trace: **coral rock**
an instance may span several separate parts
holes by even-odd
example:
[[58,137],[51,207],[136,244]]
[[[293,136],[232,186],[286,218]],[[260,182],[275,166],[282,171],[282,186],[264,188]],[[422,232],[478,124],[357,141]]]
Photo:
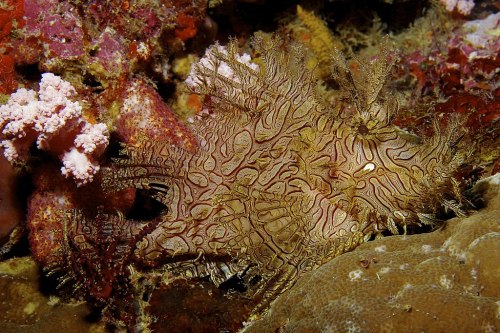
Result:
[[299,24],[291,24],[289,25],[297,39],[310,49],[312,57],[307,63],[307,67],[311,69],[317,66],[316,71],[320,78],[326,79],[330,78],[331,74],[330,66],[332,65],[331,54],[335,52],[335,49],[343,50],[344,48],[341,42],[335,39],[335,38],[325,22],[320,18],[316,16],[311,12],[304,10],[301,6],[297,6],[297,15]]
[[32,332],[47,333],[64,331],[78,333],[93,333],[106,332],[103,323],[91,323],[87,319],[90,314],[89,309],[83,304],[64,304],[56,297],[47,295],[40,291],[40,279],[38,266],[33,260],[27,257],[10,259],[0,263],[0,296],[2,300],[0,304],[0,329],[1,333]]
[[136,145],[146,138],[171,143],[190,151],[194,151],[197,145],[196,141],[185,125],[180,122],[177,117],[150,83],[142,78],[135,78],[127,83],[123,91],[120,111],[116,121],[116,131],[128,145]]
[[[51,0],[36,1],[15,1],[17,7],[25,9],[25,25],[18,24],[7,44],[10,51],[8,56],[15,60],[17,64],[32,64],[38,62],[38,67],[49,72],[69,73],[75,81],[91,80],[105,87],[113,84],[116,78],[125,78],[135,71],[140,71],[157,60],[162,64],[167,62],[170,55],[183,49],[184,41],[194,37],[205,18],[206,2],[202,0],[165,2],[157,0],[144,3],[136,1],[116,1],[74,2]],[[13,24],[2,26],[3,21],[20,14],[8,12],[6,18],[2,16],[3,9],[0,13],[0,27],[8,32]],[[7,83],[11,78],[0,78]],[[0,57],[0,69],[3,64]],[[0,30],[0,37],[4,36]],[[8,90],[2,86],[0,89]]]
[[[38,187],[29,199],[27,219],[31,252],[34,259],[44,267],[51,267],[62,261],[64,256],[62,249],[65,237],[64,226],[65,215],[76,208],[73,201],[72,188],[62,178],[62,176],[55,177],[49,174],[54,170],[49,168],[44,168],[37,176]],[[52,184],[47,187],[47,183]]]
[[104,78],[115,77],[119,77],[130,70],[129,59],[127,59],[127,45],[121,36],[119,36],[115,30],[108,27],[97,39],[92,42],[91,49],[96,50],[90,58],[89,65],[92,73],[97,77],[101,77],[101,81],[105,81]]
[[500,13],[489,15],[486,19],[467,22],[455,32],[446,45],[441,46],[447,50],[444,52],[438,48],[428,54],[424,55],[417,51],[407,55],[405,60],[411,68],[412,73],[417,79],[420,86],[429,89],[440,88],[447,97],[461,90],[478,95],[483,94],[495,95],[495,91],[498,90],[498,74],[500,63],[500,43],[496,35],[500,25]]
[[[247,298],[239,297],[223,291],[207,281],[194,284],[190,281],[180,280],[176,282],[162,286],[153,292],[145,312],[151,318],[157,318],[149,327],[152,331],[157,332],[184,333],[182,332],[203,333],[235,332],[240,328],[250,312],[252,307],[252,301]],[[182,307],[183,311],[177,311]]]
[[486,196],[492,196],[488,207],[466,218],[457,218],[447,221],[443,228],[428,234],[387,237],[363,244],[353,251],[334,259],[317,270],[303,276],[294,287],[277,299],[266,315],[245,329],[244,333],[287,332],[401,332],[405,331],[420,332],[497,332],[500,328],[498,306],[500,299],[500,287],[498,283],[500,250],[500,201],[498,175],[493,179],[493,183]]
[[[2,176],[0,179],[0,258],[3,251],[8,251],[9,238],[14,228],[20,226],[23,219],[23,214],[20,203],[18,202],[17,191],[18,187],[16,181],[16,174],[13,168],[5,158],[0,157],[0,173]],[[5,244],[5,247],[1,246]]]

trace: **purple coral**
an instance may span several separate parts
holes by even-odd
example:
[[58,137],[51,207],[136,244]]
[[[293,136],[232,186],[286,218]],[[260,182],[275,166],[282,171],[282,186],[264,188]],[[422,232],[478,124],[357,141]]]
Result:
[[68,2],[62,2],[55,0],[40,1],[26,0],[25,5],[26,29],[26,37],[33,37],[38,38],[43,42],[45,50],[50,56],[50,58],[58,58],[70,60],[76,60],[84,55],[85,36],[82,28],[83,24],[77,10],[77,8]]
[[12,94],[6,105],[0,106],[0,124],[3,139],[0,144],[4,149],[4,155],[12,163],[27,160],[29,147],[36,141],[37,147],[59,155],[64,165],[61,170],[66,177],[73,176],[79,185],[92,181],[94,174],[100,169],[95,160],[101,153],[108,143],[108,132],[105,124],[90,124],[82,116],[82,108],[79,103],[70,99],[76,95],[76,91],[72,85],[51,73],[44,73],[42,77],[38,94],[34,91],[22,88]]

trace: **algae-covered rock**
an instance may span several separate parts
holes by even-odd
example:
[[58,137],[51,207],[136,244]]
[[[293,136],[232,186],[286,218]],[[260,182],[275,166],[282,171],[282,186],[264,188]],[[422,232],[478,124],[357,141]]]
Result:
[[38,268],[34,260],[28,257],[14,258],[0,263],[0,332],[4,333],[31,332],[71,332],[78,333],[89,332],[96,333],[105,331],[103,324],[89,322],[86,318],[90,314],[85,304],[64,304],[55,297],[43,294],[40,290]]
[[489,202],[487,207],[466,218],[455,218],[447,222],[443,228],[428,234],[388,237],[363,244],[355,250],[334,259],[317,270],[304,275],[291,289],[276,300],[267,314],[247,327],[244,333],[261,332],[496,332],[500,330],[500,253],[500,199],[497,175],[486,188],[486,193],[483,197]]

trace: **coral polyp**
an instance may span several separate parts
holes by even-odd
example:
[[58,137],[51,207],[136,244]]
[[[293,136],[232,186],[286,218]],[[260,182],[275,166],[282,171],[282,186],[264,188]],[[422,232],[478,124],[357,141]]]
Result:
[[166,213],[159,216],[153,229],[142,229],[133,246],[130,260],[148,267],[164,267],[178,277],[210,276],[214,283],[219,284],[236,275],[248,283],[248,294],[261,301],[256,311],[263,309],[279,294],[291,286],[300,275],[355,247],[372,236],[387,230],[394,234],[410,225],[434,223],[436,214],[446,208],[461,214],[461,200],[457,180],[452,176],[467,155],[457,144],[462,133],[452,126],[426,139],[419,138],[392,125],[392,119],[398,108],[397,97],[386,84],[396,57],[386,45],[382,47],[377,58],[359,60],[351,67],[340,52],[334,52],[333,74],[342,91],[344,102],[332,106],[318,96],[318,84],[314,74],[305,67],[302,47],[293,44],[287,45],[277,38],[266,40],[256,37],[252,46],[261,59],[254,62],[248,54],[239,55],[235,41],[225,47],[218,45],[209,48],[199,63],[195,64],[187,83],[194,92],[205,95],[210,111],[195,118],[189,128],[199,143],[195,153],[171,144],[145,141],[138,147],[124,147],[112,166],[103,170],[103,188],[109,192],[132,187],[145,190],[167,207]]

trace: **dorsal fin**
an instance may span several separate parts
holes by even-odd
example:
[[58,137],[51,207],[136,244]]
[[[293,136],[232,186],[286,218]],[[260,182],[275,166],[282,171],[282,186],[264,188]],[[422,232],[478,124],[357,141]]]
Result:
[[122,145],[120,152],[120,157],[113,158],[113,165],[103,169],[102,174],[103,175],[102,186],[105,192],[111,193],[126,188],[134,188],[150,191],[152,197],[164,204],[168,206],[168,191],[172,184],[174,178],[180,177],[182,173],[181,167],[182,163],[190,153],[172,145],[163,143],[144,142],[138,147],[134,147]]

